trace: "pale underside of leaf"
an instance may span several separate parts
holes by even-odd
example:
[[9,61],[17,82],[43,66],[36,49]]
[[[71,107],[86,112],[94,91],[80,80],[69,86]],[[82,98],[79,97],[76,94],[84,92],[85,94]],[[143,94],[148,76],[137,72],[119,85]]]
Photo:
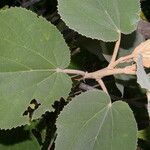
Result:
[[137,83],[139,83],[141,87],[146,89],[149,90],[150,90],[150,82],[149,77],[146,73],[143,66],[143,62],[142,55],[139,53],[137,61],[137,73],[136,71],[137,77]]
[[142,56],[142,65],[145,67],[150,68],[150,40],[147,40],[143,42],[136,47],[132,53],[134,61],[136,61],[139,54],[139,52]]

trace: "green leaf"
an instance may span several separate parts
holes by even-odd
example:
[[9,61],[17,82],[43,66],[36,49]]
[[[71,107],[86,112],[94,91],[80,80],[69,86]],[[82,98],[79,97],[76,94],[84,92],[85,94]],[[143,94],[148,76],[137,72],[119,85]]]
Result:
[[104,40],[102,41],[114,41],[118,39],[119,35],[120,32],[126,34],[128,34],[135,30],[139,19],[140,4],[138,0],[88,0],[84,1],[76,0],[58,0],[58,10],[62,18],[66,23],[69,27],[82,34],[88,37]]
[[58,132],[57,130],[58,135],[56,141],[56,150],[60,150],[64,149],[69,150],[136,150],[137,134],[137,128],[135,120],[132,112],[128,105],[124,102],[120,101],[115,102],[111,105],[110,97],[109,97],[103,92],[98,90],[94,90],[89,92],[84,93],[74,98],[64,109],[60,115],[57,121],[57,126]]
[[0,130],[0,149],[3,150],[38,150],[42,149],[39,147],[41,147],[36,139],[31,132],[24,130],[24,128],[22,127],[14,129],[11,130],[9,130],[3,131],[5,130]]
[[52,110],[51,106],[53,102],[61,97],[67,98],[71,88],[71,81],[68,75],[60,73],[55,70],[58,68],[65,68],[69,65],[70,57],[70,53],[68,48],[62,36],[54,26],[49,23],[41,17],[37,17],[37,15],[32,12],[25,9],[19,8],[13,8],[1,11],[0,12],[0,77],[0,128],[10,128],[25,124],[29,122],[29,117],[23,116],[24,111],[27,109],[32,99],[36,99],[41,104],[38,109],[34,111],[33,119],[39,118],[44,112]]

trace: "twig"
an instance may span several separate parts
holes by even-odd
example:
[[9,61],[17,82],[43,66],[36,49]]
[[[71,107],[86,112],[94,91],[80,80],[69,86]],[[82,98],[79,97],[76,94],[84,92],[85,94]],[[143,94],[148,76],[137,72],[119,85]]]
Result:
[[106,76],[108,76],[116,74],[136,74],[136,70],[135,72],[136,68],[136,66],[134,65],[130,65],[132,66],[128,66],[124,68],[116,68],[112,69],[106,68],[99,70],[95,72],[89,73],[86,74],[84,78],[88,79],[89,78],[93,79],[102,78]]
[[84,87],[80,87],[79,85],[79,88],[82,89],[78,91],[73,94],[70,94],[70,97],[74,97],[74,95],[80,95],[78,94],[82,93],[83,90],[87,91],[87,90],[92,90],[97,88],[101,85],[97,84],[93,86],[88,85],[88,87],[91,87],[89,88],[91,89],[87,88],[89,89],[85,89]]
[[119,38],[115,45],[114,51],[110,62],[108,66],[108,68],[112,68],[112,65],[115,61],[117,57],[118,51],[120,46],[121,38],[121,33],[119,33]]
[[79,47],[75,49],[71,54],[71,56],[73,56],[77,54],[78,53],[80,53],[80,48]]
[[104,92],[108,95],[109,95],[109,94],[105,85],[103,81],[101,80],[103,79],[96,79],[96,80],[99,84]]
[[60,70],[59,68],[55,71],[69,74],[77,74],[83,76],[84,79],[94,79],[99,83],[105,93],[106,92],[108,95],[108,92],[102,80],[100,79],[106,76],[112,75],[115,74],[135,74],[136,66],[134,65],[130,66],[128,66],[124,68],[115,68],[113,69],[105,68],[98,71],[92,72],[90,73],[78,70],[64,69],[65,70],[61,69]]
[[81,83],[79,86],[80,89],[87,91],[87,90],[91,90],[95,89],[95,88],[84,83]]
[[55,131],[53,138],[52,138],[50,143],[48,147],[48,150],[51,150],[51,148],[56,138],[57,134]]

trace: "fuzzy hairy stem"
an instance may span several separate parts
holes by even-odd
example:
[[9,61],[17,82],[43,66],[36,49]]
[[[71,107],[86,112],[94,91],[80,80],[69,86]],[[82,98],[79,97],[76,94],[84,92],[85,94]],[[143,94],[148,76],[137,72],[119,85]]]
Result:
[[136,72],[136,66],[134,65],[130,65],[132,66],[128,66],[124,68],[115,68],[111,69],[109,68],[105,68],[94,72],[90,72],[90,73],[78,70],[66,69],[56,69],[56,72],[60,72],[70,74],[74,74],[83,76],[84,79],[96,79],[94,80],[100,79],[106,76],[114,75],[115,74],[135,74]]
[[90,73],[86,73],[84,78],[95,79],[103,78],[103,77],[112,75],[117,74],[135,74],[136,72],[135,73],[136,67],[135,65],[131,65],[133,66],[128,66],[124,68],[114,68],[112,69],[106,68]]
[[112,64],[114,63],[117,57],[117,56],[119,49],[121,41],[121,33],[119,33],[119,38],[115,45],[115,46],[111,60],[108,66],[108,68],[113,68]]
[[98,82],[104,92],[108,95],[109,95],[108,91],[103,81],[101,80],[103,79],[97,79],[96,81]]
[[131,54],[123,57],[121,57],[117,60],[111,64],[112,69],[113,68],[117,66],[118,64],[131,61],[131,60],[133,57],[133,55]]

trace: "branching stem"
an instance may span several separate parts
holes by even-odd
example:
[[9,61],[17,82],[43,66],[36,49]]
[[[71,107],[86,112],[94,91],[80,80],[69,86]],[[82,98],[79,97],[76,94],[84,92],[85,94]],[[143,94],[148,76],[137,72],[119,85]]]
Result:
[[75,74],[83,76],[84,79],[95,79],[95,80],[103,78],[103,77],[112,75],[117,74],[135,74],[136,66],[134,65],[130,65],[132,66],[128,66],[124,68],[112,68],[114,69],[105,68],[94,72],[90,72],[90,73],[78,70],[66,69],[62,70],[64,69],[59,69],[59,68],[55,71],[69,74]]
[[106,87],[103,81],[102,82],[102,78],[108,76],[118,74],[136,74],[136,65],[127,66],[123,68],[117,68],[116,66],[121,63],[132,61],[133,57],[131,53],[131,55],[129,55],[119,58],[117,61],[116,59],[118,51],[120,46],[121,38],[121,34],[120,32],[119,39],[118,41],[117,41],[115,46],[113,55],[109,65],[108,66],[108,67],[102,69],[94,72],[90,72],[90,73],[78,70],[68,69],[62,69],[58,68],[57,67],[56,72],[60,72],[64,73],[71,74],[79,75],[83,77],[83,79],[95,79],[99,84],[105,93],[106,92],[108,94],[107,88]]
[[112,69],[113,68],[117,66],[118,64],[131,61],[132,57],[133,58],[132,54],[130,55],[126,55],[128,56],[121,57],[117,60],[111,64]]
[[112,75],[117,74],[135,74],[136,72],[136,66],[134,65],[130,65],[132,66],[128,66],[124,68],[114,68],[112,69],[106,68],[93,72],[90,73],[78,70],[66,69],[62,70],[64,69],[56,69],[57,72],[60,72],[69,74],[73,74],[80,75],[85,79],[95,79],[100,85],[104,92],[106,92],[108,94],[107,88],[105,86],[102,80],[101,80],[103,77]]

